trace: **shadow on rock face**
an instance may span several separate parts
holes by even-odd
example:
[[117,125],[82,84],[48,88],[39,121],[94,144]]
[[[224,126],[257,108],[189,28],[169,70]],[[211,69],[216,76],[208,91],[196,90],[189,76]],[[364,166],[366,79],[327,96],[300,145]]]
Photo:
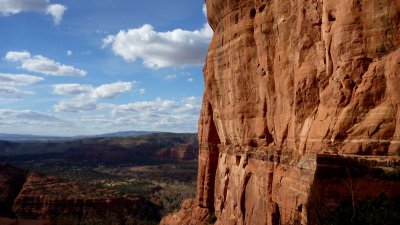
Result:
[[386,164],[382,161],[355,156],[351,157],[345,157],[337,155],[321,155],[317,157],[317,166],[314,181],[311,187],[307,206],[308,220],[309,224],[315,224],[319,225],[330,224],[376,224],[371,221],[382,221],[377,224],[394,224],[400,219],[400,215],[398,211],[400,196],[400,167],[398,162],[393,164]]

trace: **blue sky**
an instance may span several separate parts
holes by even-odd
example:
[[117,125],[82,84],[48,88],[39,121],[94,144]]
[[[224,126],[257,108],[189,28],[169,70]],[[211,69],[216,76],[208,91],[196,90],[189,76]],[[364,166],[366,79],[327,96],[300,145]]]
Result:
[[206,22],[203,0],[171,0],[167,1],[153,0],[28,0],[0,0],[0,71],[0,133],[9,133],[64,136],[75,135],[86,135],[129,130],[150,130],[178,132],[196,132],[203,88],[202,66],[212,33]]

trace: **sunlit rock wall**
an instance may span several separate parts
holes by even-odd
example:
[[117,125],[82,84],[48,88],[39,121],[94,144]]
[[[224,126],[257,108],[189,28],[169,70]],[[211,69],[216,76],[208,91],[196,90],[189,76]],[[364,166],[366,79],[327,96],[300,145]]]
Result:
[[[215,214],[217,225],[243,224],[254,225],[263,224],[308,223],[310,213],[307,207],[314,190],[326,189],[329,182],[321,182],[322,177],[318,175],[326,169],[334,178],[337,171],[328,169],[345,165],[336,163],[336,157],[343,159],[351,158],[351,162],[365,162],[364,158],[375,157],[372,161],[397,162],[400,154],[400,52],[399,1],[387,0],[206,0],[209,23],[214,31],[204,69],[205,87],[201,116],[199,122],[199,142],[200,146],[198,184],[198,196],[192,207],[180,212],[185,218],[174,215],[165,218],[161,224],[201,224],[208,215]],[[400,191],[389,189],[388,195],[400,195]],[[329,155],[322,165],[318,159],[324,155]],[[358,163],[346,163],[349,168]],[[365,185],[375,180],[363,180]],[[344,184],[334,187],[343,190]],[[391,185],[400,187],[398,182]],[[384,165],[390,168],[391,162]]]

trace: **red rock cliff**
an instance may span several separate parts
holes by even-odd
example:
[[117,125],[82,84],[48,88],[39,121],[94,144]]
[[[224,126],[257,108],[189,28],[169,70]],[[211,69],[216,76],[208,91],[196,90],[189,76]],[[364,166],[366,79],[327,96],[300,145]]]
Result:
[[[362,164],[367,168],[383,167],[389,169],[393,162],[399,162],[400,147],[400,1],[388,0],[206,0],[209,22],[215,33],[212,40],[204,69],[205,87],[201,116],[199,122],[199,139],[200,149],[197,199],[193,206],[184,208],[178,213],[165,218],[161,224],[202,224],[209,214],[215,212],[218,224],[279,224],[308,221],[310,216],[308,207],[314,192],[325,190],[323,197],[338,202],[342,196],[339,191],[336,201],[331,192],[345,189],[343,170],[350,171]],[[376,185],[370,190],[347,190],[360,196],[375,195],[382,191],[389,195],[400,195],[400,182],[384,182],[364,176],[371,170],[367,169],[354,181],[354,185]]]

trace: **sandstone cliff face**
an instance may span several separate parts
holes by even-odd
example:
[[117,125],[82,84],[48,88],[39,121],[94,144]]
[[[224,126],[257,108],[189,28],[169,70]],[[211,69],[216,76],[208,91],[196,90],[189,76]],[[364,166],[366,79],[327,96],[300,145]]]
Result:
[[[337,157],[349,163],[338,167],[354,167],[357,161],[366,164],[367,168],[377,166],[381,161],[388,162],[380,167],[389,170],[393,162],[399,162],[400,147],[400,1],[387,0],[206,0],[209,23],[215,32],[212,40],[204,69],[205,87],[201,116],[199,122],[199,142],[200,146],[198,184],[198,195],[192,209],[180,211],[183,217],[176,214],[165,218],[161,224],[202,224],[209,213],[215,212],[217,220],[215,224],[280,224],[311,221],[308,208],[314,190],[344,190],[346,185],[340,182],[333,188],[328,186],[335,181],[321,182],[321,171],[330,171],[340,179],[340,172],[331,168],[336,168]],[[382,191],[389,195],[400,195],[399,182],[382,182],[381,188],[367,193],[374,196]],[[371,171],[364,170],[358,184],[376,185],[378,179],[364,179]],[[364,196],[363,190],[345,190]],[[321,164],[321,157],[329,160]]]
[[[399,84],[399,51],[400,37],[398,17],[398,11],[393,0],[356,1],[347,0],[337,1],[295,1],[291,0],[279,1],[225,1],[211,0],[207,1],[210,23],[215,31],[204,70],[206,85],[204,100],[204,117],[210,116],[218,131],[218,137],[225,146],[273,147],[290,149],[298,154],[328,152],[379,155],[399,155],[399,140],[400,118],[398,114],[399,92],[396,88]],[[203,133],[207,126],[200,126],[200,141],[208,143],[207,135]],[[209,116],[206,110],[213,113]]]

